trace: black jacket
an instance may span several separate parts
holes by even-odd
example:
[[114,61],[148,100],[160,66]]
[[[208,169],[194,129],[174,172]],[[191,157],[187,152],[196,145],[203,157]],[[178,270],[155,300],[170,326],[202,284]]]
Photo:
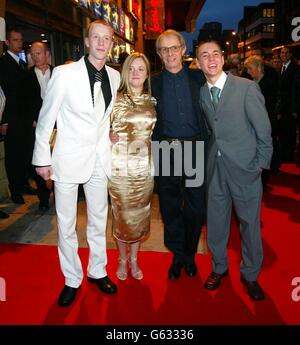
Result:
[[8,123],[10,130],[14,129],[17,127],[22,127],[20,114],[18,112],[21,106],[21,100],[19,96],[23,92],[22,87],[22,83],[24,78],[26,74],[25,70],[21,68],[9,53],[7,53],[0,58],[0,84],[6,97],[6,103],[2,119],[2,123]]
[[[22,98],[22,105],[24,118],[26,126],[32,127],[32,122],[38,120],[39,113],[42,106],[43,101],[41,97],[41,89],[34,69],[35,67],[33,65],[27,73],[22,83],[23,87],[22,88],[23,90],[21,98]],[[52,73],[53,67],[49,66],[51,75]]]

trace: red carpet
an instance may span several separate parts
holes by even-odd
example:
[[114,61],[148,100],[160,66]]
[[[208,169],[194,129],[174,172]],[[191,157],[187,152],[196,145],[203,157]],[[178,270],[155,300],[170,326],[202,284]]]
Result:
[[[285,165],[283,174],[272,178],[270,189],[264,196],[262,216],[265,259],[260,281],[266,292],[267,298],[261,302],[253,303],[244,292],[239,279],[240,245],[236,222],[234,218],[229,248],[230,276],[222,281],[222,285],[217,292],[209,292],[203,288],[203,283],[211,268],[209,255],[197,255],[199,274],[196,278],[189,278],[184,275],[179,281],[168,281],[166,275],[171,259],[171,254],[152,252],[141,252],[140,259],[145,278],[140,282],[131,278],[124,282],[118,282],[119,291],[117,295],[107,296],[100,293],[95,285],[90,285],[85,279],[73,307],[62,309],[57,306],[57,297],[64,283],[60,272],[56,247],[33,245],[12,245],[0,244],[0,277],[4,278],[6,283],[6,301],[1,301],[4,295],[0,293],[0,325],[15,324],[38,325],[47,324],[106,324],[115,325],[174,324],[185,325],[220,324],[300,324],[300,302],[292,301],[292,290],[297,287],[292,285],[293,277],[300,277],[300,259],[299,255],[300,235],[300,180],[296,178],[296,174],[300,174],[300,170],[291,165]],[[117,251],[108,251],[108,272],[116,282],[114,273],[116,268]],[[79,251],[85,268],[87,264],[87,250],[83,249]]]

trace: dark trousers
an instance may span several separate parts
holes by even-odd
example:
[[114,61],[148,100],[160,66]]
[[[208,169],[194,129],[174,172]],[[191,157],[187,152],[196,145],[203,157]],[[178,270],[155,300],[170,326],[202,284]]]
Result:
[[22,194],[25,181],[25,154],[26,156],[24,138],[21,132],[9,127],[7,134],[4,141],[5,157],[5,167],[10,189],[11,196],[20,195]]
[[48,189],[46,181],[40,176],[36,173],[35,169],[36,168],[31,165],[34,147],[35,139],[35,128],[28,128],[26,134],[26,160],[25,158],[26,175],[27,179],[31,178],[36,182],[37,188],[37,195],[40,201],[44,202],[48,201],[50,194],[50,190]]
[[[188,187],[184,184],[188,179],[192,179],[195,177],[187,177],[183,172],[182,176],[175,176],[171,173],[174,169],[174,155],[172,151],[170,153],[170,164],[171,176],[159,176],[157,180],[157,184],[159,196],[161,214],[164,222],[164,242],[166,246],[174,255],[173,261],[183,263],[192,263],[197,250],[198,243],[202,227],[205,220],[206,207],[205,194],[205,189],[204,185],[197,187]],[[184,151],[182,154],[182,162],[184,162]],[[196,159],[195,155],[193,158]]]
[[279,137],[281,146],[282,162],[293,162],[294,160],[294,152],[296,145],[296,120],[291,114],[287,113],[288,114],[283,114],[282,118],[280,119],[279,124],[280,130],[279,128],[280,133]]

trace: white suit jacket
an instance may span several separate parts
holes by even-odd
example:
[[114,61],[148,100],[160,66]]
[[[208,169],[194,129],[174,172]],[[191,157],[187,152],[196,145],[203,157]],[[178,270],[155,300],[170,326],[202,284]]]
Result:
[[[89,78],[84,58],[82,58],[77,62],[56,67],[48,84],[42,108],[40,112],[36,129],[36,139],[32,163],[36,166],[52,166],[53,170],[52,180],[67,183],[83,183],[89,180],[92,174],[97,156],[99,157],[106,174],[110,175],[111,163],[111,150],[109,136],[110,116],[115,100],[120,81],[120,73],[107,66],[105,67],[108,74],[112,95],[111,101],[104,114],[104,101],[97,105],[96,98],[94,108],[91,93]],[[56,120],[57,127],[56,142],[51,156],[49,140]]]

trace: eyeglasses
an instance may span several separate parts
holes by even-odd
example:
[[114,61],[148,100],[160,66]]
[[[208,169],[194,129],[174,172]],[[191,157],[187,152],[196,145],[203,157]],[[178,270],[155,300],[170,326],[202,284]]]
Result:
[[178,53],[182,47],[181,45],[177,45],[177,46],[166,47],[162,47],[158,50],[160,50],[161,54],[165,55],[169,53],[169,51],[172,53]]

